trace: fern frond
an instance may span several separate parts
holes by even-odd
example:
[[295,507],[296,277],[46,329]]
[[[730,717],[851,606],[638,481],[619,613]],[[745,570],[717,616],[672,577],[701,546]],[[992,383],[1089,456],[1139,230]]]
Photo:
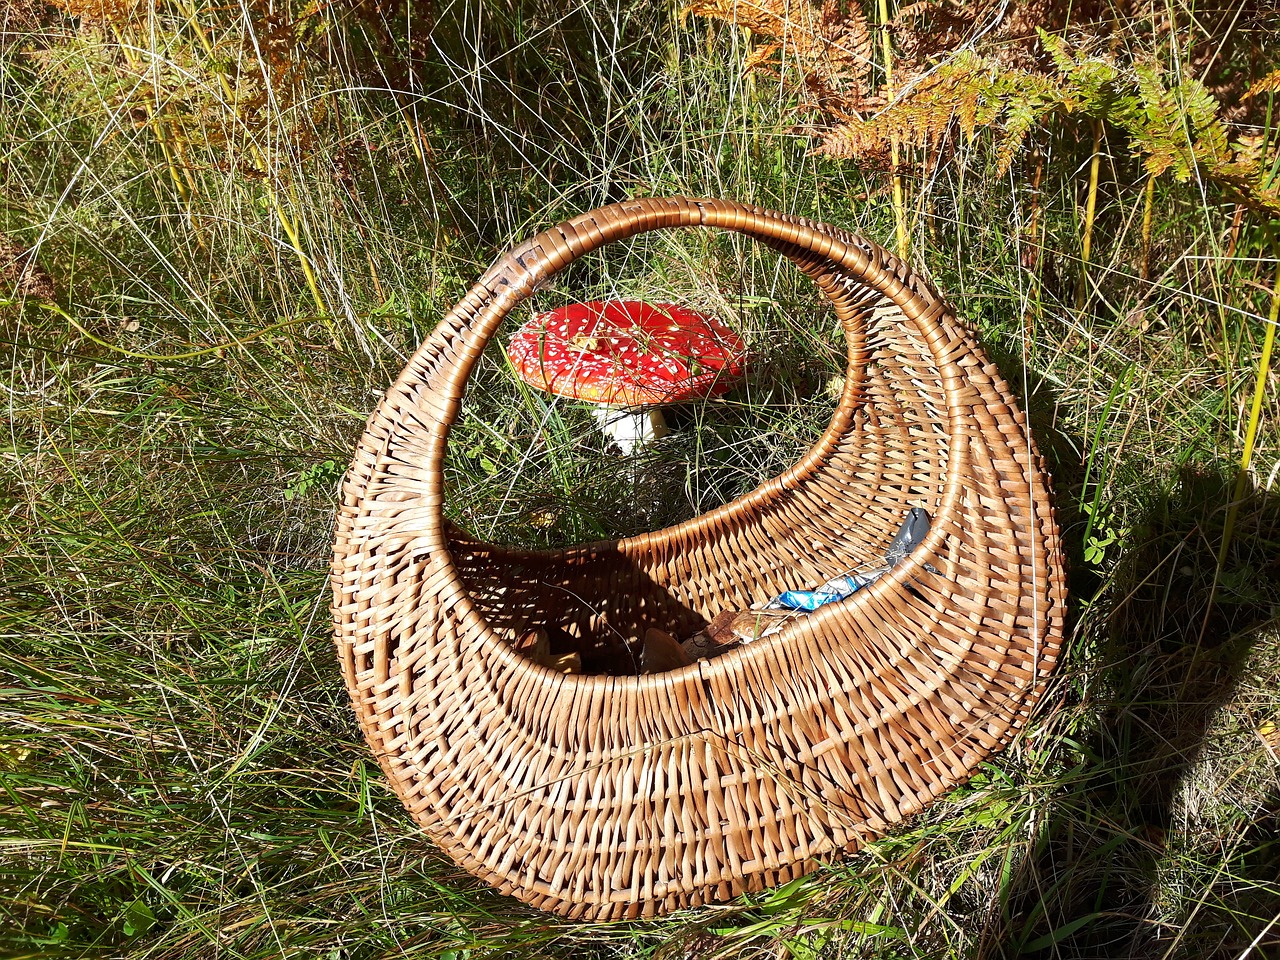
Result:
[[1235,200],[1247,208],[1268,218],[1280,218],[1280,182],[1267,184],[1259,175],[1256,165],[1231,162],[1220,166],[1211,171],[1212,179],[1231,193]]
[[1221,119],[1221,104],[1198,79],[1190,78],[1185,80],[1178,86],[1183,93],[1182,105],[1190,122],[1193,139],[1193,155],[1198,162],[1212,165],[1225,162],[1231,156],[1226,126]]
[[986,86],[980,60],[955,60],[919,83],[909,94],[892,102],[870,118],[852,117],[828,133],[816,149],[817,153],[843,158],[878,156],[885,154],[894,142],[904,147],[933,145],[944,136],[949,127],[957,120],[966,134],[971,135],[979,123],[989,122],[992,113],[990,101],[983,96]]
[[1242,99],[1247,99],[1265,93],[1280,92],[1280,69],[1276,69],[1254,83],[1243,95]]
[[1011,105],[1005,121],[1003,136],[999,138],[996,155],[997,175],[1002,177],[1008,171],[1031,131],[1040,120],[1040,114],[1031,102],[1024,101]]
[[747,59],[751,66],[775,69],[784,74],[789,69],[799,72],[805,86],[818,91],[822,99],[857,99],[868,94],[873,51],[870,29],[865,16],[857,2],[844,7],[836,0],[827,0],[819,7],[805,0],[696,0],[681,11],[682,18],[691,15],[721,20],[771,40]]
[[145,13],[156,7],[156,0],[50,0],[53,6],[71,15],[93,23],[123,26],[140,21]]
[[1134,64],[1131,93],[1114,98],[1103,116],[1128,134],[1130,148],[1134,155],[1142,157],[1145,168],[1154,177],[1170,170],[1176,179],[1186,182],[1199,167],[1214,168],[1230,159],[1226,128],[1220,118],[1220,104],[1198,80],[1186,77],[1175,78],[1178,82],[1169,84],[1162,68],[1152,60]]
[[1072,52],[1065,38],[1050,33],[1042,28],[1037,28],[1037,33],[1045,50],[1049,55],[1058,71],[1063,74],[1070,74],[1077,65],[1077,61]]
[[820,143],[813,152],[839,159],[884,159],[888,154],[890,142],[883,129],[876,125],[855,117],[824,134]]
[[894,140],[905,146],[936,146],[953,126],[970,139],[983,127],[999,127],[996,137],[999,172],[1005,172],[1034,126],[1062,106],[1063,90],[1051,79],[1028,71],[1010,70],[970,52],[962,52],[919,82],[914,88],[869,119],[859,119],[840,125],[826,136],[815,152],[840,157],[881,156]]
[[[1001,11],[994,23],[991,8],[955,0],[918,0],[904,4],[888,26],[901,57],[894,57],[894,85],[871,94],[870,72],[873,55],[869,26],[857,1],[853,0],[695,0],[684,12],[745,26],[763,40],[745,62],[746,69],[768,69],[783,77],[799,73],[807,97],[803,108],[817,110],[832,125],[817,134],[815,153],[846,159],[883,160],[894,149],[927,148],[934,153],[956,132],[968,138],[989,127],[999,175],[1007,173],[1036,127],[1055,114],[1079,114],[1121,130],[1130,150],[1152,178],[1168,173],[1182,182],[1196,175],[1218,184],[1255,210],[1280,213],[1280,189],[1265,158],[1253,156],[1243,138],[1232,150],[1221,100],[1185,66],[1173,71],[1156,59],[1127,59],[1121,46],[1105,46],[1101,34],[1073,43],[1065,38],[1065,23],[1051,0],[1028,0]],[[1252,85],[1245,97],[1280,91],[1280,70],[1274,70]],[[968,45],[979,22],[984,34],[995,29],[981,46]]]

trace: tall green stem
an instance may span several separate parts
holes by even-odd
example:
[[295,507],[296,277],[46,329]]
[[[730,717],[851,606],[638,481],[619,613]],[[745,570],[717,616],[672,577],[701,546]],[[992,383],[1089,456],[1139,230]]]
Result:
[[[1261,355],[1258,362],[1254,391],[1239,470],[1224,524],[1223,534],[1217,561],[1219,572],[1223,568],[1232,539],[1239,508],[1247,484],[1260,418],[1280,310],[1280,266],[1278,264],[1272,292],[1270,306]],[[1272,248],[1275,255],[1280,257],[1280,243],[1272,236]]]
[[1093,151],[1082,241],[1080,277],[1077,292],[1077,309],[1082,309],[1086,300],[1087,277],[1091,254],[1091,237],[1095,218],[1100,166],[1103,125],[1102,120],[1096,120],[1094,128]]
[[[906,209],[903,182],[899,165],[899,145],[897,135],[892,135],[890,145],[893,207],[895,219],[897,253],[904,261],[909,253],[909,238],[907,228]],[[889,34],[889,23],[888,0],[878,0],[878,13],[880,22],[885,74],[885,87],[891,97],[893,93],[893,62],[892,47]]]
[[1153,204],[1155,177],[1149,176],[1145,187],[1141,245],[1140,279],[1148,280],[1150,276],[1150,248],[1152,232],[1153,214]]
[[[310,259],[302,247],[300,232],[285,208],[276,189],[272,170],[267,158],[250,136],[246,141],[255,164],[264,177],[263,182],[268,202],[297,257],[317,310],[336,338],[336,334],[328,321],[329,309],[320,292],[318,282],[311,265]],[[213,43],[198,18],[198,12],[193,3],[187,2],[183,11],[194,33],[208,56],[213,57],[215,52]],[[236,95],[224,72],[218,72],[217,76],[228,104],[239,118]]]

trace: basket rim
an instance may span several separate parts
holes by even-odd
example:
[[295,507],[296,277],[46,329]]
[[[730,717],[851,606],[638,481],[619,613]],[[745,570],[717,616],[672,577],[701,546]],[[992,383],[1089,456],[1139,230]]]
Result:
[[[760,244],[764,225],[775,228],[770,238],[795,245],[840,266],[867,290],[893,303],[907,321],[916,326],[937,360],[947,394],[952,393],[947,380],[964,380],[956,360],[945,356],[936,330],[932,334],[921,325],[928,311],[913,312],[907,307],[921,297],[901,281],[891,292],[865,279],[873,270],[888,275],[901,261],[880,246],[844,229],[760,207],[710,198],[648,198],[646,202],[665,204],[669,211],[695,209],[699,220],[679,226],[739,233]],[[476,545],[497,547],[513,555],[541,559],[589,559],[594,555],[617,552],[627,556],[646,553],[653,542],[696,538],[706,529],[748,514],[756,502],[779,489],[802,482],[844,432],[837,423],[848,398],[857,390],[855,358],[850,357],[845,367],[846,388],[822,434],[792,466],[737,498],[676,524],[622,538],[608,538],[556,548],[520,548],[474,539]],[[768,644],[794,642],[794,633],[806,624],[852,613],[921,574],[925,559],[945,537],[944,521],[958,512],[963,486],[967,436],[954,397],[947,396],[948,470],[930,531],[915,551],[872,585],[784,626],[776,635],[731,650],[718,659],[751,660]],[[439,540],[429,548],[439,565],[436,574],[447,577],[464,618],[482,624],[485,645],[503,659],[512,655],[549,681],[592,687],[603,683],[642,686],[651,678],[644,676],[563,675],[520,656],[493,628],[472,598],[459,573],[447,531],[455,525],[444,516],[443,457],[476,362],[511,312],[528,298],[525,291],[502,309],[491,333],[471,338],[470,357],[459,366],[462,376],[453,416],[444,421],[440,453],[425,466],[438,477],[440,494],[428,507],[439,526]],[[540,272],[538,258],[529,256],[544,236],[553,236],[591,218],[632,208],[637,201],[625,201],[593,210],[544,230],[514,247],[481,277],[461,302],[480,290],[494,300],[511,297],[496,291],[491,276],[514,263],[529,273],[527,288],[563,270],[576,259],[626,237],[669,228],[659,212],[650,214],[652,222],[614,238],[595,237],[571,258]],[[420,382],[413,370],[414,360],[431,348],[428,335],[390,389]],[[675,677],[706,667],[706,660],[662,674]],[[735,217],[749,218],[750,228],[723,222]],[[379,467],[389,453],[384,449],[377,458]],[[884,267],[872,261],[877,253],[884,259]]]

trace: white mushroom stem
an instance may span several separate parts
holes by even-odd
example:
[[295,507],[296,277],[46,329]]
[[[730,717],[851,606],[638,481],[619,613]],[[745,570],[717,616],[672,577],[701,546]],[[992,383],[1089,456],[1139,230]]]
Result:
[[593,405],[592,411],[603,433],[618,446],[624,455],[630,455],[638,448],[668,434],[668,428],[659,407],[629,408],[604,405]]

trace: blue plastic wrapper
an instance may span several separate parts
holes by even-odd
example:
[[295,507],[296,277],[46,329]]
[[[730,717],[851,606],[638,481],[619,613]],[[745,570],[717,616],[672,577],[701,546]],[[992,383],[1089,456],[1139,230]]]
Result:
[[887,565],[873,570],[857,574],[843,575],[829,581],[813,591],[786,591],[766,604],[766,609],[783,609],[812,611],[829,603],[844,599],[863,587],[872,583],[890,569]]
[[899,563],[922,542],[931,525],[931,517],[925,509],[918,507],[911,509],[885,552],[885,564],[868,571],[838,576],[812,591],[786,591],[766,604],[765,609],[793,610],[810,612],[830,603],[845,599],[860,589],[873,583]]

